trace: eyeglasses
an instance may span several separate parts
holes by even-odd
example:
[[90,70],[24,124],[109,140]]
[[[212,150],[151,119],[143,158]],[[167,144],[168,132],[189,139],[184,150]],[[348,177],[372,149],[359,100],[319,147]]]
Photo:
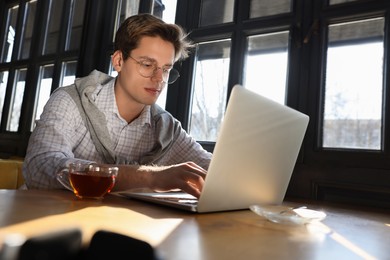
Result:
[[137,66],[139,74],[143,77],[148,78],[154,77],[159,69],[163,70],[162,71],[162,78],[164,83],[171,84],[175,82],[180,76],[179,72],[176,69],[169,67],[170,68],[158,67],[154,61],[150,60],[145,60],[139,61],[134,58],[130,56],[128,56],[136,62],[138,66]]

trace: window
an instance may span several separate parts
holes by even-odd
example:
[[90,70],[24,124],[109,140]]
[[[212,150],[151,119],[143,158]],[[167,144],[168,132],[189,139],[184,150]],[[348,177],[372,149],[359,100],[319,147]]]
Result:
[[[213,1],[203,0],[195,7],[199,8],[199,23],[194,22],[190,24],[195,28],[187,28],[191,32],[190,36],[197,45],[194,57],[194,63],[189,92],[189,111],[187,128],[191,135],[200,142],[215,142],[222,122],[231,88],[236,84],[241,84],[245,87],[283,104],[287,101],[289,52],[290,34],[292,20],[289,20],[291,2],[286,0],[272,1],[248,1],[244,3],[239,1],[225,0]],[[261,28],[257,24],[260,17],[269,22]],[[275,18],[276,14],[284,18],[281,24],[276,25],[281,19]],[[215,12],[215,6],[220,6],[221,12]]]
[[248,44],[246,57],[244,85],[247,88],[257,93],[282,104],[285,104],[287,76],[289,32],[279,32],[273,33],[250,36],[247,40]]
[[280,14],[283,13],[287,13],[291,11],[291,0],[264,0],[260,1],[256,0],[251,0],[250,5],[250,18],[262,17]]
[[[56,1],[52,0],[49,6],[49,15],[46,16],[44,21],[46,25],[45,36],[44,40],[42,44],[43,54],[41,58],[45,59],[45,56],[56,52],[65,53],[69,53],[74,50],[78,50],[80,46],[85,4],[85,0],[67,1]],[[34,107],[34,112],[32,116],[31,126],[31,130],[33,130],[35,125],[35,120],[39,119],[45,105],[51,94],[52,90],[62,86],[72,84],[76,74],[77,61],[67,61],[65,62],[58,59],[56,64],[51,63],[40,66]],[[64,8],[69,8],[70,12],[67,16],[68,23],[63,24],[61,23],[64,13],[61,9]],[[58,85],[53,85],[55,66],[59,67],[58,79],[55,81]],[[59,41],[65,37],[65,44]]]
[[[0,74],[0,115],[2,114],[4,106],[5,96],[6,92],[6,88],[8,81],[8,71],[1,71]],[[1,122],[1,116],[0,118],[0,124]]]
[[376,18],[374,19],[354,21],[345,23],[333,24],[329,26],[325,89],[325,104],[323,138],[323,146],[333,148],[345,148],[382,150],[382,118],[383,80],[384,34],[384,18]]
[[329,4],[332,5],[338,4],[351,2],[356,1],[358,0],[329,0]]
[[191,118],[189,132],[195,139],[205,141],[215,141],[222,121],[225,110],[227,94],[227,88],[230,59],[230,53],[231,43],[230,39],[199,43],[197,48],[196,55],[195,78],[194,81],[191,105]]
[[47,21],[47,26],[45,31],[44,32],[45,36],[45,40],[43,44],[43,54],[51,54],[56,52],[60,37],[61,24],[61,20],[62,9],[64,5],[64,0],[59,0],[55,1],[51,2],[50,10]]
[[[231,22],[233,21],[234,5],[234,0],[201,0],[200,23],[201,27],[210,25],[214,25]],[[217,13],[215,7],[220,7]]]
[[[1,81],[0,86],[0,110],[1,114],[0,143],[4,138],[9,139],[9,135],[21,142],[27,143],[26,139],[35,126],[35,120],[39,118],[44,106],[53,90],[65,84],[69,84],[71,79],[75,78],[83,28],[83,23],[86,0],[32,0],[28,1],[5,1],[10,4],[2,4],[0,15],[4,25],[0,40],[1,47],[0,66]],[[10,148],[1,144],[0,154]],[[15,147],[24,147],[24,143]],[[3,137],[4,133],[8,137]]]
[[13,86],[13,90],[11,98],[11,103],[10,107],[11,107],[10,113],[8,119],[7,126],[6,130],[8,131],[17,132],[19,127],[19,121],[21,113],[21,109],[23,100],[24,93],[26,82],[25,84],[26,80],[27,69],[23,68],[21,69],[17,69],[15,75],[16,73],[15,81]]
[[16,25],[19,8],[19,5],[8,7],[6,15],[7,16],[6,21],[5,33],[3,42],[2,55],[2,59],[1,57],[2,62],[10,62],[11,60],[14,42],[15,40]]
[[[13,78],[9,79],[9,70],[2,71],[2,91],[3,95],[0,96],[1,100],[2,115],[1,116],[2,126],[6,125],[6,131],[11,131],[15,132],[18,131],[21,108],[24,92],[25,83],[27,68],[23,68],[12,71]],[[23,58],[29,55],[29,47],[30,47],[28,35],[31,35],[31,29],[26,28],[21,32],[16,30],[17,24],[19,9],[19,5],[14,5],[7,8],[6,29],[5,37],[3,37],[1,62],[10,63],[12,59],[19,60],[19,50]],[[27,10],[26,15],[22,17],[23,21],[27,20],[34,23],[34,10],[30,10],[35,8],[35,2],[32,2],[25,5]],[[23,45],[18,49],[19,45],[15,47],[15,39],[17,34],[26,36],[24,38]],[[8,83],[12,84],[10,94],[8,95],[9,99],[6,101],[7,87]],[[8,103],[8,105],[5,110],[3,105]],[[16,50],[16,56],[13,51],[14,46]]]
[[76,77],[77,61],[66,61],[68,62],[63,62],[61,67],[62,69],[62,71],[60,79],[61,80],[59,86],[67,86],[73,84]]
[[[37,102],[35,104],[36,106],[34,110],[34,119],[37,120],[40,118],[40,114],[42,113],[44,106],[49,98],[51,93],[51,90],[53,74],[54,65],[52,64],[48,64],[50,65],[41,66],[40,69],[39,80],[36,99]],[[32,127],[31,131],[33,131],[34,125],[32,125]]]
[[[203,146],[212,151],[229,97],[231,89],[237,83],[262,95],[308,114],[310,122],[287,194],[291,196],[374,205],[390,205],[389,168],[388,160],[390,147],[388,124],[390,115],[388,92],[389,86],[387,71],[383,69],[389,67],[388,52],[389,22],[386,15],[390,10],[389,4],[379,0],[337,0],[307,1],[269,0],[233,1],[225,0],[211,1],[207,0],[178,2],[178,9],[187,11],[176,20],[188,30],[197,47],[191,59],[182,64],[190,71],[181,78],[181,90],[172,93],[176,103],[170,104],[171,112],[182,121],[184,126]],[[218,6],[218,13],[213,6]]]
[[25,8],[25,15],[23,21],[23,25],[24,25],[21,30],[22,35],[21,43],[20,41],[21,46],[19,55],[18,55],[20,59],[28,59],[30,56],[30,52],[32,41],[33,27],[32,25],[34,24],[36,15],[36,9],[37,1],[31,1],[26,3]]

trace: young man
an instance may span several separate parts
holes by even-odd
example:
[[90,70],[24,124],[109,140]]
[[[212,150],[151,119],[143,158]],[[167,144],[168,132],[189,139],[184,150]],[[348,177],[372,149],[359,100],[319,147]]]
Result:
[[207,152],[191,137],[183,130],[179,122],[155,103],[163,88],[177,79],[178,73],[173,69],[173,65],[177,60],[187,58],[191,45],[180,26],[165,23],[152,15],[142,14],[127,18],[117,31],[112,63],[118,74],[115,79],[96,70],[86,77],[77,79],[73,85],[57,89],[51,96],[30,138],[23,171],[27,189],[53,189],[62,187],[56,179],[56,173],[71,162],[83,161],[117,165],[119,172],[114,190],[124,190],[136,188],[148,188],[153,190],[166,191],[173,189],[179,189],[198,197],[202,189],[207,169],[211,159],[211,153]]

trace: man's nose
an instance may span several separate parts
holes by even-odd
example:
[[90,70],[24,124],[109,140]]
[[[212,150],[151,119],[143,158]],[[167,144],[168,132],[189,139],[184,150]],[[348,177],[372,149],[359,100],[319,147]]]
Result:
[[163,70],[164,69],[160,68],[157,67],[154,72],[152,78],[155,80],[159,82],[163,82],[164,81],[163,74]]

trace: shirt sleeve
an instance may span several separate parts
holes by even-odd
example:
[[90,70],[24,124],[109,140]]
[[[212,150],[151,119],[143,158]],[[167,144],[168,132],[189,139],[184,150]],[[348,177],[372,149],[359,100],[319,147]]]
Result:
[[191,136],[183,129],[181,127],[180,133],[178,137],[174,142],[167,156],[165,157],[167,161],[162,162],[162,164],[168,165],[181,163],[191,161],[197,164],[203,168],[207,170],[209,166],[211,160],[212,154],[206,150]]
[[35,128],[30,137],[23,168],[23,174],[27,188],[32,189],[48,189],[63,188],[57,180],[56,175],[60,170],[68,165],[72,162],[85,160],[75,159],[71,148],[79,141],[76,133],[78,128],[83,125],[82,119],[74,102],[70,96],[64,91],[59,90],[53,93],[45,106],[44,110],[36,124]]

